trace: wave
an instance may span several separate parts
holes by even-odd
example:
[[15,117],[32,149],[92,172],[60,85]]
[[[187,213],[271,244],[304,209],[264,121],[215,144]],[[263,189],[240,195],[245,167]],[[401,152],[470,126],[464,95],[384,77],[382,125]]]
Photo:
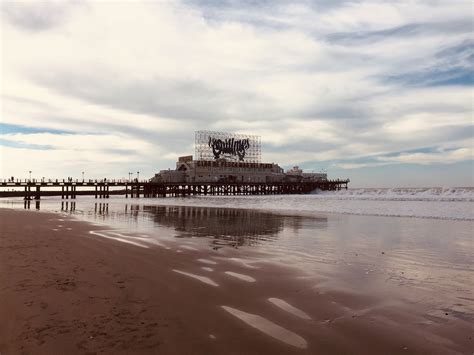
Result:
[[419,201],[459,201],[474,202],[474,187],[461,187],[443,188],[439,187],[419,188],[405,188],[400,187],[396,188],[351,188],[346,190],[334,191],[325,191],[315,190],[312,194],[327,198],[346,199],[369,200],[389,200],[402,201],[406,200]]

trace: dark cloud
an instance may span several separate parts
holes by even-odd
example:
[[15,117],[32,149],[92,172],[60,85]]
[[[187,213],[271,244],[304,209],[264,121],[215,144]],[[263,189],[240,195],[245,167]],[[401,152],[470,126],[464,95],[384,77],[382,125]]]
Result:
[[362,45],[387,40],[417,36],[423,35],[424,36],[431,34],[441,34],[470,33],[472,30],[472,24],[471,19],[467,18],[456,22],[420,23],[412,23],[385,29],[377,30],[334,33],[329,34],[324,38],[329,42],[342,45]]
[[297,27],[297,24],[288,23],[289,15],[287,11],[288,6],[293,6],[302,5],[306,7],[315,14],[330,10],[341,6],[348,3],[358,3],[358,0],[183,0],[184,4],[200,12],[201,16],[210,23],[233,22],[248,24],[261,29],[280,30]]
[[420,87],[435,86],[460,85],[465,86],[470,86],[474,85],[474,41],[469,40],[453,46],[439,50],[433,57],[427,60],[422,70],[403,72],[388,76],[383,77],[382,80],[387,82]]
[[74,72],[65,72],[34,74],[33,79],[36,83],[54,90],[63,95],[72,96],[96,104],[137,113],[183,120],[199,120],[203,122],[216,121],[234,118],[246,120],[267,119],[281,117],[285,114],[277,110],[271,110],[272,104],[265,97],[249,91],[244,86],[240,92],[224,88],[220,88],[199,80],[182,78],[172,79],[157,76],[144,79],[126,79],[117,74],[98,69],[91,72],[80,73]]
[[340,147],[338,144],[323,142],[317,140],[317,131],[315,134],[315,139],[296,139],[284,144],[263,143],[263,150],[266,152],[276,153],[280,153],[283,155],[289,152],[293,151],[313,153],[335,149]]
[[10,24],[28,31],[42,31],[51,29],[60,25],[67,17],[73,8],[77,7],[81,3],[78,1],[65,1],[61,2],[43,1],[34,2],[18,1],[7,1],[2,3],[0,9],[3,18],[5,18]]

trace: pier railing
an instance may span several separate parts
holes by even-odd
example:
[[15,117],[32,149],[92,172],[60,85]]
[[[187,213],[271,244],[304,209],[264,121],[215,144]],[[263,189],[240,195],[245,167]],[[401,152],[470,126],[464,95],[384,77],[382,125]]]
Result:
[[317,189],[326,191],[346,189],[350,180],[324,180],[305,182],[268,182],[264,183],[240,182],[210,182],[170,183],[157,183],[145,181],[113,180],[67,180],[48,180],[6,181],[0,182],[0,197],[16,197],[21,196],[27,199],[39,199],[43,196],[59,196],[63,199],[74,199],[79,195],[93,195],[97,198],[107,198],[111,195],[125,195],[125,197],[154,197],[208,195],[261,195],[284,194],[307,194]]

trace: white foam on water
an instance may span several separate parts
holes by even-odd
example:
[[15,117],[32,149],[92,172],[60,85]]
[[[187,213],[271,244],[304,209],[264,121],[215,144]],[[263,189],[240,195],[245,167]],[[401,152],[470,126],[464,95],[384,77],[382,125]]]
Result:
[[214,271],[214,269],[209,267],[202,267],[200,268],[206,271],[210,272]]
[[180,249],[176,250],[177,253],[181,253],[182,251],[183,250],[178,250]]
[[93,231],[89,231],[90,235],[91,234],[105,238],[114,240],[129,244],[137,246],[144,248],[150,248],[147,245],[140,243],[127,239],[116,237],[111,236],[106,234]]
[[52,229],[54,231],[58,231],[58,229],[54,229],[56,228]]
[[217,287],[218,286],[219,286],[218,284],[209,278],[204,276],[197,275],[190,273],[174,269],[173,270],[174,272],[182,274],[200,281],[206,284]]
[[209,338],[213,340],[217,339],[216,338],[215,335],[211,334],[209,334]]
[[207,264],[216,265],[217,265],[217,262],[207,259],[197,259],[199,262]]
[[307,348],[307,343],[305,339],[298,335],[274,323],[269,320],[258,315],[249,313],[227,306],[221,306],[223,309],[244,322],[250,326],[262,332],[267,335],[287,344],[298,348],[305,349]]
[[256,279],[250,276],[242,274],[229,271],[226,271],[225,274],[247,282],[255,282],[256,280]]
[[311,317],[307,314],[301,310],[295,307],[283,300],[278,298],[270,298],[267,300],[281,309],[294,315],[300,318],[308,320],[311,320]]
[[72,228],[67,228],[67,230],[72,230]]
[[[306,195],[225,196],[197,196],[191,199],[171,199],[174,206],[214,207],[224,207],[244,209],[290,211],[301,213],[335,213],[365,215],[428,218],[463,220],[474,220],[474,187],[468,188],[452,188],[448,189],[422,188],[367,189],[352,189],[326,192],[318,191],[314,194]],[[169,200],[156,199],[153,203],[159,205],[170,204]],[[221,242],[226,245],[229,242]]]

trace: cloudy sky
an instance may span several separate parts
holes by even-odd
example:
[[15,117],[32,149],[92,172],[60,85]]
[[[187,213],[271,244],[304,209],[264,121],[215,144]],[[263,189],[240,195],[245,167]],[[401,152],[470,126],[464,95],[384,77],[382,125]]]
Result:
[[174,166],[177,155],[194,154],[194,131],[202,129],[257,134],[262,136],[262,157],[264,162],[276,162],[286,168],[297,164],[309,171],[326,170],[330,177],[352,178],[353,186],[473,186],[473,9],[471,1],[367,1],[317,0],[287,1],[267,0],[208,0],[164,1],[97,1],[1,2],[1,90],[0,177],[27,177],[30,169],[35,177],[79,177],[84,170],[87,178],[128,177],[128,172],[140,171],[140,177],[150,177],[159,170]]

